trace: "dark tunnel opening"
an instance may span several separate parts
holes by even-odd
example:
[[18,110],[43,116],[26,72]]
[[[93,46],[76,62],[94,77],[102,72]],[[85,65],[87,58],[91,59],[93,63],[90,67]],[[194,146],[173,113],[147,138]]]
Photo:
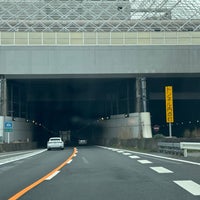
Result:
[[[15,117],[20,117],[26,119],[28,123],[35,123],[35,139],[42,145],[46,145],[46,142],[49,137],[59,135],[59,131],[71,131],[71,139],[74,143],[80,138],[87,138],[94,144],[96,138],[100,137],[103,128],[96,124],[99,119],[107,120],[111,115],[126,114],[136,112],[136,89],[135,78],[72,78],[70,79],[8,79],[8,115]],[[183,131],[187,128],[192,129],[199,126],[200,100],[199,92],[200,84],[199,78],[154,78],[150,77],[146,79],[147,85],[147,111],[151,113],[151,118],[152,128],[155,124],[160,126],[160,133],[167,135],[168,129],[165,117],[165,104],[164,87],[167,85],[172,85],[174,90],[174,108],[175,122],[173,123],[174,135],[178,137],[183,137]]]
[[[35,140],[39,141],[42,145],[45,145],[48,138],[52,136],[58,136],[61,131],[71,131],[71,140],[74,144],[79,138],[86,138],[94,144],[94,131],[97,138],[100,133],[102,128],[96,123],[100,119],[108,119],[112,115],[130,112],[134,112],[134,97],[135,85],[134,80],[130,79],[81,79],[77,79],[16,79],[8,81],[8,93],[9,105],[8,113],[14,117],[23,117],[29,122],[36,124],[35,129]],[[127,84],[129,90],[127,92]],[[130,106],[130,101],[133,101]]]

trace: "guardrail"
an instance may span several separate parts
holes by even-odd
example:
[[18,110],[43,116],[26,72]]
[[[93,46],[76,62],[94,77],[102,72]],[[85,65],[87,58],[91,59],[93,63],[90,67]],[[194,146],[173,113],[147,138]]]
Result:
[[187,157],[187,150],[200,150],[200,143],[194,142],[181,142],[180,145],[180,149],[183,149],[184,151],[184,157]]
[[164,142],[158,142],[159,152],[167,153],[176,154],[183,155],[183,151],[180,147],[180,143],[176,143]]
[[200,45],[200,32],[0,32],[0,45],[24,45],[29,46],[37,45],[72,46],[95,45]]

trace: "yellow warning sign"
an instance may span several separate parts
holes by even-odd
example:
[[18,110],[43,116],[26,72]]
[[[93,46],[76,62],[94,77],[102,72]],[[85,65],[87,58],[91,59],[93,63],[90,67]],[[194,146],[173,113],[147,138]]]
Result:
[[173,90],[172,86],[166,86],[165,88],[165,92],[166,108],[166,122],[169,123],[173,123],[174,121],[173,105]]

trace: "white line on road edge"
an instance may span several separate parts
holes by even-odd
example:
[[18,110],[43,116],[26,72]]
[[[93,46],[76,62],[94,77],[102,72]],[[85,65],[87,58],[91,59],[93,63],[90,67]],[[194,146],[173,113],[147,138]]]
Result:
[[41,150],[39,150],[38,152],[38,150],[31,153],[23,154],[25,155],[16,156],[9,158],[0,160],[0,165],[1,165],[13,162],[27,158],[28,158],[35,155],[39,154],[45,151],[48,151],[45,149]]
[[175,183],[187,191],[196,196],[199,196],[200,194],[200,185],[194,182],[195,181],[187,180],[182,180],[177,181],[174,181],[174,183]]
[[171,171],[163,167],[150,167],[150,168],[158,173],[173,173],[173,171]]
[[47,178],[44,180],[50,180],[55,177],[59,172],[60,174],[60,171],[57,171],[55,172]]
[[138,162],[140,162],[142,164],[149,164],[153,162],[146,160],[138,160]]
[[15,152],[12,152],[0,153],[0,158],[5,157],[12,156],[21,155],[19,154],[23,155],[24,154],[31,153],[34,151],[22,151],[18,152],[19,151]]

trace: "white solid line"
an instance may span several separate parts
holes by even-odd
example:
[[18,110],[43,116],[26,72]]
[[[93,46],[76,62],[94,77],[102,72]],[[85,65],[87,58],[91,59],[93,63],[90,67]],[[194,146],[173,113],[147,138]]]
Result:
[[142,164],[149,164],[153,162],[146,160],[138,160],[138,162],[140,162]]
[[50,180],[55,177],[59,172],[60,174],[60,171],[57,171],[55,172],[51,175],[44,180]]
[[137,156],[133,155],[134,156],[128,156],[133,159],[137,159],[141,157]]
[[33,156],[44,152],[45,151],[47,150],[45,148],[44,150],[40,150],[34,151],[31,153],[27,153],[22,155],[10,157],[11,158],[1,159],[0,161],[0,165],[2,165],[13,162],[24,159],[28,158]]
[[158,173],[172,173],[174,172],[163,167],[150,167],[150,168]]
[[177,181],[174,181],[174,183],[175,183],[187,191],[196,196],[199,196],[200,194],[200,185],[191,180],[182,180]]

